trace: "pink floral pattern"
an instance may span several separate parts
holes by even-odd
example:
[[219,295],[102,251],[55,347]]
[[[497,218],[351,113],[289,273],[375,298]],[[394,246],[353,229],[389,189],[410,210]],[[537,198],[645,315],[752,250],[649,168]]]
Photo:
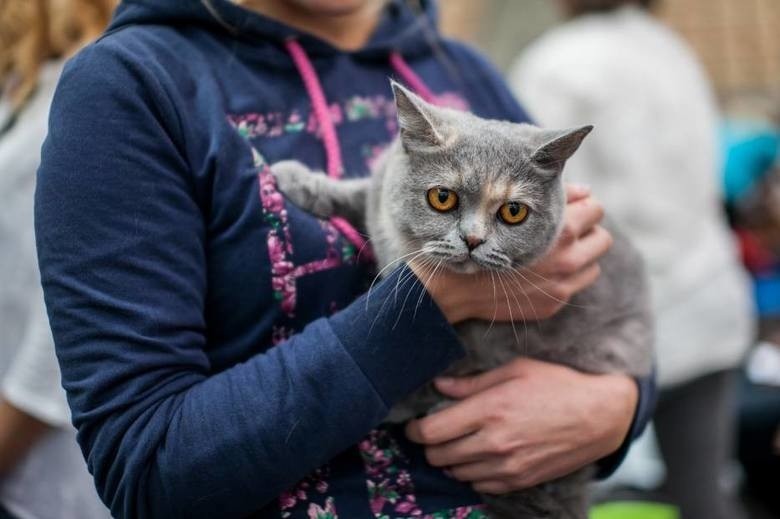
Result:
[[396,463],[406,460],[397,443],[387,431],[381,430],[373,430],[359,445],[359,450],[365,466],[368,478],[367,483],[371,511],[377,519],[388,517],[385,510],[388,506],[394,512],[412,517],[419,517],[423,515],[416,502],[412,480],[408,471],[399,468]]
[[338,519],[333,497],[327,497],[324,502],[324,507],[316,503],[310,502],[313,495],[325,495],[329,487],[327,480],[330,469],[326,466],[316,470],[290,490],[281,494],[278,499],[282,519],[293,517],[293,514],[300,516],[296,512],[301,508],[305,509],[309,519]]
[[[368,504],[374,519],[489,519],[484,505],[466,506],[434,512],[424,512],[418,504],[411,475],[405,468],[409,461],[389,432],[384,430],[373,430],[364,440],[359,443],[358,448],[365,467]],[[278,500],[281,518],[306,517],[310,519],[338,519],[335,498],[327,495],[330,488],[329,480],[330,468],[326,466],[315,471],[291,489],[280,496]]]
[[454,509],[425,514],[417,503],[414,486],[410,473],[401,467],[407,464],[408,460],[393,437],[386,430],[373,430],[359,445],[359,450],[366,468],[370,507],[375,519],[454,519],[488,519],[483,505],[461,507]]
[[[275,112],[261,113],[229,114],[227,118],[231,125],[246,139],[253,139],[261,137],[277,137],[288,134],[304,132],[316,135],[320,132],[319,125],[313,112],[303,116],[299,110],[293,110],[289,113]],[[340,103],[336,102],[330,103],[328,107],[335,126],[366,120],[385,120],[389,138],[395,137],[397,131],[396,108],[393,98],[382,95],[372,96],[353,96]],[[444,92],[436,95],[437,105],[462,110],[468,110],[469,106],[466,100],[456,92]]]
[[252,148],[254,164],[258,171],[257,177],[264,221],[269,225],[267,240],[268,251],[271,264],[271,280],[274,297],[279,301],[282,311],[290,317],[294,316],[297,301],[296,280],[301,277],[333,268],[349,263],[354,263],[357,259],[354,246],[346,242],[339,248],[340,233],[328,222],[323,220],[319,221],[325,236],[327,247],[324,258],[300,265],[293,264],[293,244],[283,195],[277,190],[275,178],[262,156],[256,149]]

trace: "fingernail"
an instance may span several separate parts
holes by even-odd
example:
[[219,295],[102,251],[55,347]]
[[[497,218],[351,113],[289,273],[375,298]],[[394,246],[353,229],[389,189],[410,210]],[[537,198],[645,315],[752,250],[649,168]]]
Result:
[[455,379],[451,377],[439,377],[437,378],[436,379],[436,383],[440,385],[446,386],[450,386],[455,383]]

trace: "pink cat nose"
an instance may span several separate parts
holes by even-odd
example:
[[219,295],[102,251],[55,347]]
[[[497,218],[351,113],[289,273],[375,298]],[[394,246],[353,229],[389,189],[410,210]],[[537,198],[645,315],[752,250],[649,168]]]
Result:
[[468,247],[469,251],[472,251],[482,244],[483,244],[485,240],[475,236],[471,235],[464,236],[466,237],[461,236],[461,237]]

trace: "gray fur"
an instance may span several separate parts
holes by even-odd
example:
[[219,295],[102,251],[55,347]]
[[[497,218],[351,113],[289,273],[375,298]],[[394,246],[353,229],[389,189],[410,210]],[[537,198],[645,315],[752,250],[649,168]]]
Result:
[[[298,205],[322,217],[343,216],[359,228],[367,228],[380,268],[411,259],[460,272],[493,271],[497,279],[495,295],[519,302],[524,295],[516,290],[516,280],[526,277],[531,284],[540,280],[524,268],[546,253],[560,233],[566,203],[561,171],[592,127],[555,131],[543,130],[529,125],[481,119],[473,115],[430,105],[394,82],[401,137],[388,148],[368,181],[336,181],[310,171],[299,163],[286,161],[272,166],[281,190]],[[635,376],[646,376],[651,368],[652,325],[644,276],[639,257],[627,240],[608,225],[616,241],[600,262],[602,274],[594,285],[578,294],[556,316],[538,323],[523,323],[519,329],[511,324],[468,321],[455,326],[468,354],[449,369],[447,375],[466,375],[490,370],[520,356],[558,363],[590,373],[623,373]],[[587,505],[586,483],[594,468],[588,467],[569,476],[525,491],[499,496],[484,496],[493,518],[585,518]],[[392,408],[389,421],[404,421],[446,405],[446,399],[429,383]],[[431,209],[426,197],[427,190],[440,185],[458,193],[459,208],[445,214]],[[499,206],[510,199],[530,206],[529,217],[520,225],[508,226],[496,217]],[[475,236],[485,242],[470,252],[463,237]]]

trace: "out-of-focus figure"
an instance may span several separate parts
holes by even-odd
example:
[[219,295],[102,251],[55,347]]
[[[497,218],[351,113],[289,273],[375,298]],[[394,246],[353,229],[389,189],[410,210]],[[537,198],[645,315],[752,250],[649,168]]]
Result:
[[33,228],[33,198],[36,171],[40,160],[40,148],[46,134],[49,107],[64,59],[103,30],[114,7],[114,0],[15,0],[0,3],[0,186],[0,517],[40,519],[87,519],[109,517],[108,511],[99,499],[77,443],[63,389],[43,301],[36,261]]
[[664,493],[679,506],[685,519],[740,518],[736,505],[721,489],[719,480],[732,449],[737,370],[754,336],[754,319],[748,281],[739,263],[736,248],[723,214],[719,188],[718,113],[712,89],[700,63],[684,42],[648,12],[649,0],[560,0],[560,6],[571,19],[542,37],[516,62],[510,77],[516,93],[541,125],[557,127],[594,123],[593,140],[585,144],[567,171],[569,181],[589,184],[614,220],[632,238],[644,256],[651,280],[657,321],[658,376],[663,390],[656,413],[655,427],[667,471]]
[[771,517],[780,517],[780,499],[776,486],[780,478],[780,106],[769,96],[743,93],[733,96],[726,104],[727,119],[722,132],[725,155],[724,184],[731,222],[739,235],[744,262],[752,275],[760,325],[759,342],[748,357],[741,395],[738,452],[745,476],[745,493],[751,506],[766,508]]

